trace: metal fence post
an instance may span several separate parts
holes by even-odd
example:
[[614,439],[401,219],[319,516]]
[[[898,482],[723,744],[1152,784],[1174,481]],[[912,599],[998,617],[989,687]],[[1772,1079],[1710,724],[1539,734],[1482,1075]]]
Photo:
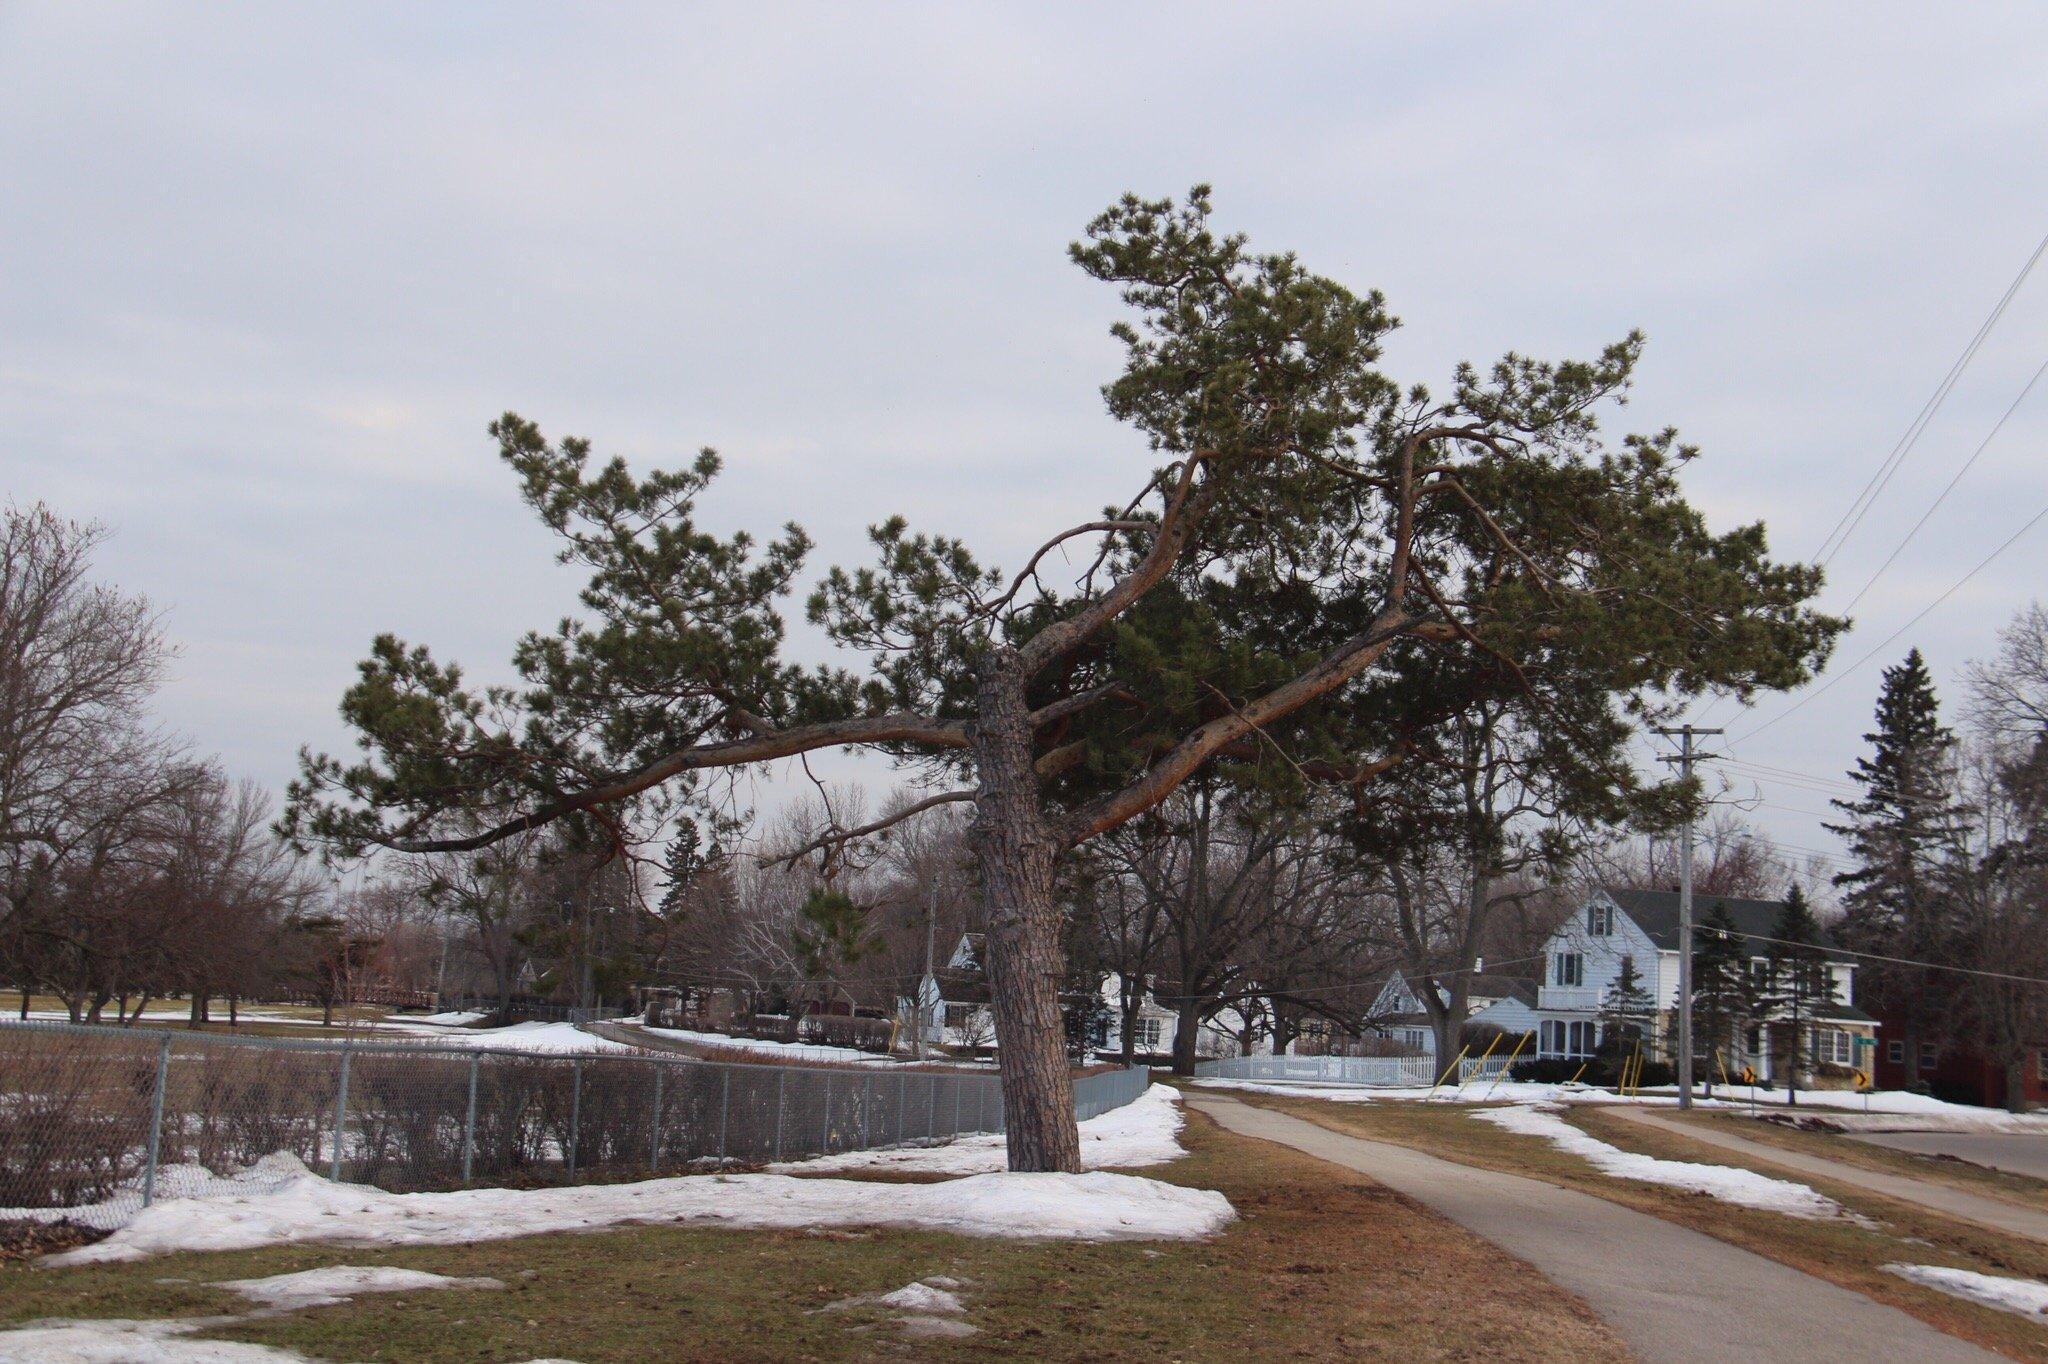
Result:
[[343,1153],[346,1108],[350,1074],[351,1054],[349,1043],[345,1040],[341,1048],[337,1093],[333,1129],[333,1146],[330,1165],[330,1180],[340,1182]]
[[481,1057],[473,1054],[470,1059],[467,1105],[464,1129],[462,1169],[462,1180],[465,1185],[470,1183],[472,1176],[479,1072]]
[[718,1158],[722,1165],[726,1157],[731,1075],[730,1068],[721,1068],[722,1090],[720,1113]]
[[663,1106],[664,1063],[656,1062],[654,1066],[654,1089],[652,1118],[650,1128],[650,1168],[658,1170],[660,1162]]
[[955,1095],[953,1109],[952,1134],[957,1136],[961,1129],[961,1112],[964,1084],[962,1080],[956,1077],[951,1083]]
[[578,1059],[572,1063],[572,1101],[567,1149],[567,1174],[570,1179],[574,1179],[577,1166],[578,1142],[580,1131],[580,1103],[582,1083],[582,1061]]
[[825,1073],[821,1146],[821,1154],[831,1154],[832,1114],[832,1073],[828,1069]]
[[860,1123],[859,1128],[861,1145],[863,1149],[871,1148],[871,1126],[875,1084],[875,1076],[871,1071],[863,1075],[863,1093],[860,1108]]
[[784,1121],[788,1067],[780,1067],[778,1073],[774,1153],[776,1162],[780,1162],[783,1157]]
[[900,1143],[907,1138],[907,1091],[908,1071],[899,1073],[898,1091],[895,1115],[896,1121],[894,1142]]
[[926,1139],[933,1139],[936,1135],[936,1113],[939,1076],[933,1073],[929,1078],[927,1126]]
[[152,1109],[151,1123],[147,1141],[146,1165],[142,1196],[143,1206],[148,1207],[153,1202],[154,1186],[159,1159],[162,1123],[168,1075],[170,1037],[167,1033],[160,1037]]

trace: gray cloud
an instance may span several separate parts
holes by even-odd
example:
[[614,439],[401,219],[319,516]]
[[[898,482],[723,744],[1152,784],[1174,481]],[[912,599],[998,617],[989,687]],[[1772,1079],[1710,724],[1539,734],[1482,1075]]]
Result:
[[[185,647],[166,717],[245,772],[279,784],[298,742],[337,743],[332,704],[371,633],[392,628],[492,671],[518,631],[566,610],[573,592],[494,464],[481,426],[506,406],[647,461],[719,445],[732,466],[711,518],[760,527],[801,519],[828,560],[860,556],[862,526],[897,509],[1014,564],[1044,530],[1126,491],[1145,456],[1094,395],[1114,364],[1113,300],[1066,265],[1060,248],[1115,193],[1215,181],[1224,220],[1360,287],[1381,286],[1408,324],[1388,356],[1400,376],[1438,382],[1453,361],[1508,349],[1581,354],[1637,324],[1653,338],[1633,421],[1677,424],[1707,449],[1690,486],[1724,522],[1764,518],[1788,553],[1814,549],[2043,231],[2046,17],[2035,7],[1570,7],[777,7],[47,7],[0,10],[0,445],[5,490],[113,524],[109,571],[164,601]],[[2042,504],[2047,401],[2025,410],[1873,595],[1845,659],[1889,633]],[[2048,342],[2048,278],[2033,283],[1836,568],[1847,599],[2019,389]],[[2024,543],[1911,635],[1948,675],[2039,587],[2048,534]],[[1876,685],[1874,665],[1741,751],[1746,758],[1833,776],[1850,761]],[[1812,817],[1763,811],[1792,842],[1821,845]]]

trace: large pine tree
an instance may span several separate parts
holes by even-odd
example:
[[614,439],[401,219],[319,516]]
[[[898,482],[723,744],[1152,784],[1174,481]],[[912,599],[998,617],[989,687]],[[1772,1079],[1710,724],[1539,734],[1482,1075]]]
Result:
[[[1940,722],[1938,700],[1924,659],[1916,648],[1883,675],[1874,731],[1864,737],[1873,748],[1849,774],[1863,794],[1832,803],[1849,817],[1844,823],[1826,826],[1849,841],[1852,868],[1833,878],[1843,892],[1844,916],[1838,935],[1853,950],[1921,961],[1947,959],[1957,950],[1962,916],[1958,877],[1966,872],[1965,812],[1957,798],[1956,736]],[[1864,1004],[1904,1034],[1909,1065],[1917,1066],[1921,1048],[1941,1046],[1954,1010],[1954,988],[1944,973],[1902,963],[1872,961],[1861,970],[1859,988]]]

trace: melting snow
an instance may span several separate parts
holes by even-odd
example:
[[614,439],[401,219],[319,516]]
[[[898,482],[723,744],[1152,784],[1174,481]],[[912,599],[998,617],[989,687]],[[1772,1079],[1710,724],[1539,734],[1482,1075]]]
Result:
[[1664,1185],[1708,1195],[1722,1201],[1803,1218],[1820,1218],[1846,1215],[1841,1205],[1804,1185],[1733,1167],[1666,1160],[1623,1150],[1567,1124],[1555,1109],[1525,1106],[1476,1111],[1472,1116],[1511,1131],[1545,1138],[1561,1149],[1582,1157],[1604,1173],[1617,1177]]
[[2048,1311],[2048,1286],[2036,1281],[1989,1275],[1965,1270],[1937,1266],[1892,1263],[1881,1266],[1884,1270],[1916,1283],[1995,1308],[2035,1317]]
[[[1171,1162],[1186,1154],[1177,1137],[1183,1125],[1179,1092],[1170,1086],[1153,1085],[1133,1102],[1079,1124],[1082,1163],[1088,1169],[1143,1167]],[[1006,1140],[1002,1134],[978,1134],[935,1146],[857,1151],[770,1167],[778,1171],[828,1171],[883,1170],[951,1174],[971,1174],[1002,1171],[1007,1165]]]
[[266,1307],[293,1310],[334,1305],[366,1293],[456,1289],[503,1289],[503,1281],[482,1277],[453,1277],[402,1268],[337,1266],[261,1278],[218,1282],[214,1287],[231,1290]]
[[295,1352],[260,1345],[190,1338],[193,1331],[222,1323],[222,1318],[162,1321],[104,1320],[59,1320],[39,1322],[0,1332],[0,1364],[309,1364],[308,1358]]
[[741,1228],[802,1230],[825,1227],[900,1226],[984,1236],[1094,1240],[1201,1237],[1218,1231],[1235,1216],[1225,1196],[1132,1176],[1096,1172],[1082,1174],[992,1173],[931,1185],[879,1184],[767,1174],[689,1176],[621,1184],[532,1189],[478,1189],[439,1193],[395,1194],[306,1174],[272,1192],[158,1202],[100,1243],[52,1258],[53,1265],[128,1260],[181,1250],[224,1250],[307,1242],[377,1245],[442,1245],[630,1224],[683,1223]]

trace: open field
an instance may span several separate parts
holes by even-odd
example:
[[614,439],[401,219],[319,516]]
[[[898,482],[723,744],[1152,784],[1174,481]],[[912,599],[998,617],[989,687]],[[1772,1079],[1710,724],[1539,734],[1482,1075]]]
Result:
[[[1475,1107],[1391,1102],[1338,1104],[1235,1091],[1233,1097],[1361,1137],[1411,1146],[1444,1159],[1519,1174],[1575,1189],[1679,1223],[1903,1309],[1942,1330],[2018,1358],[2048,1359],[2048,1327],[1909,1283],[1879,1268],[1888,1263],[1938,1264],[2003,1276],[2048,1279],[2048,1248],[1862,1191],[1846,1181],[1801,1180],[1875,1225],[1840,1219],[1800,1219],[1657,1185],[1611,1177],[1547,1142],[1472,1119]],[[1710,1147],[1637,1126],[1593,1106],[1566,1109],[1568,1122],[1620,1148],[1657,1157],[1750,1169],[1779,1178],[1786,1172]]]
[[[598,1234],[531,1238],[446,1249],[391,1251],[307,1247],[214,1255],[180,1255],[125,1265],[70,1269],[0,1266],[0,1323],[51,1317],[143,1317],[241,1310],[240,1300],[204,1284],[337,1264],[396,1266],[505,1280],[507,1290],[384,1295],[226,1329],[223,1337],[295,1349],[320,1358],[454,1364],[559,1356],[581,1361],[956,1358],[1136,1358],[1622,1360],[1626,1352],[1585,1307],[1527,1267],[1405,1199],[1323,1163],[1227,1135],[1193,1114],[1185,1138],[1193,1154],[1147,1175],[1227,1193],[1242,1219],[1210,1243],[1021,1243],[891,1231],[813,1235],[650,1227]],[[971,1338],[905,1341],[890,1312],[874,1306],[818,1309],[937,1275],[961,1280]]]

